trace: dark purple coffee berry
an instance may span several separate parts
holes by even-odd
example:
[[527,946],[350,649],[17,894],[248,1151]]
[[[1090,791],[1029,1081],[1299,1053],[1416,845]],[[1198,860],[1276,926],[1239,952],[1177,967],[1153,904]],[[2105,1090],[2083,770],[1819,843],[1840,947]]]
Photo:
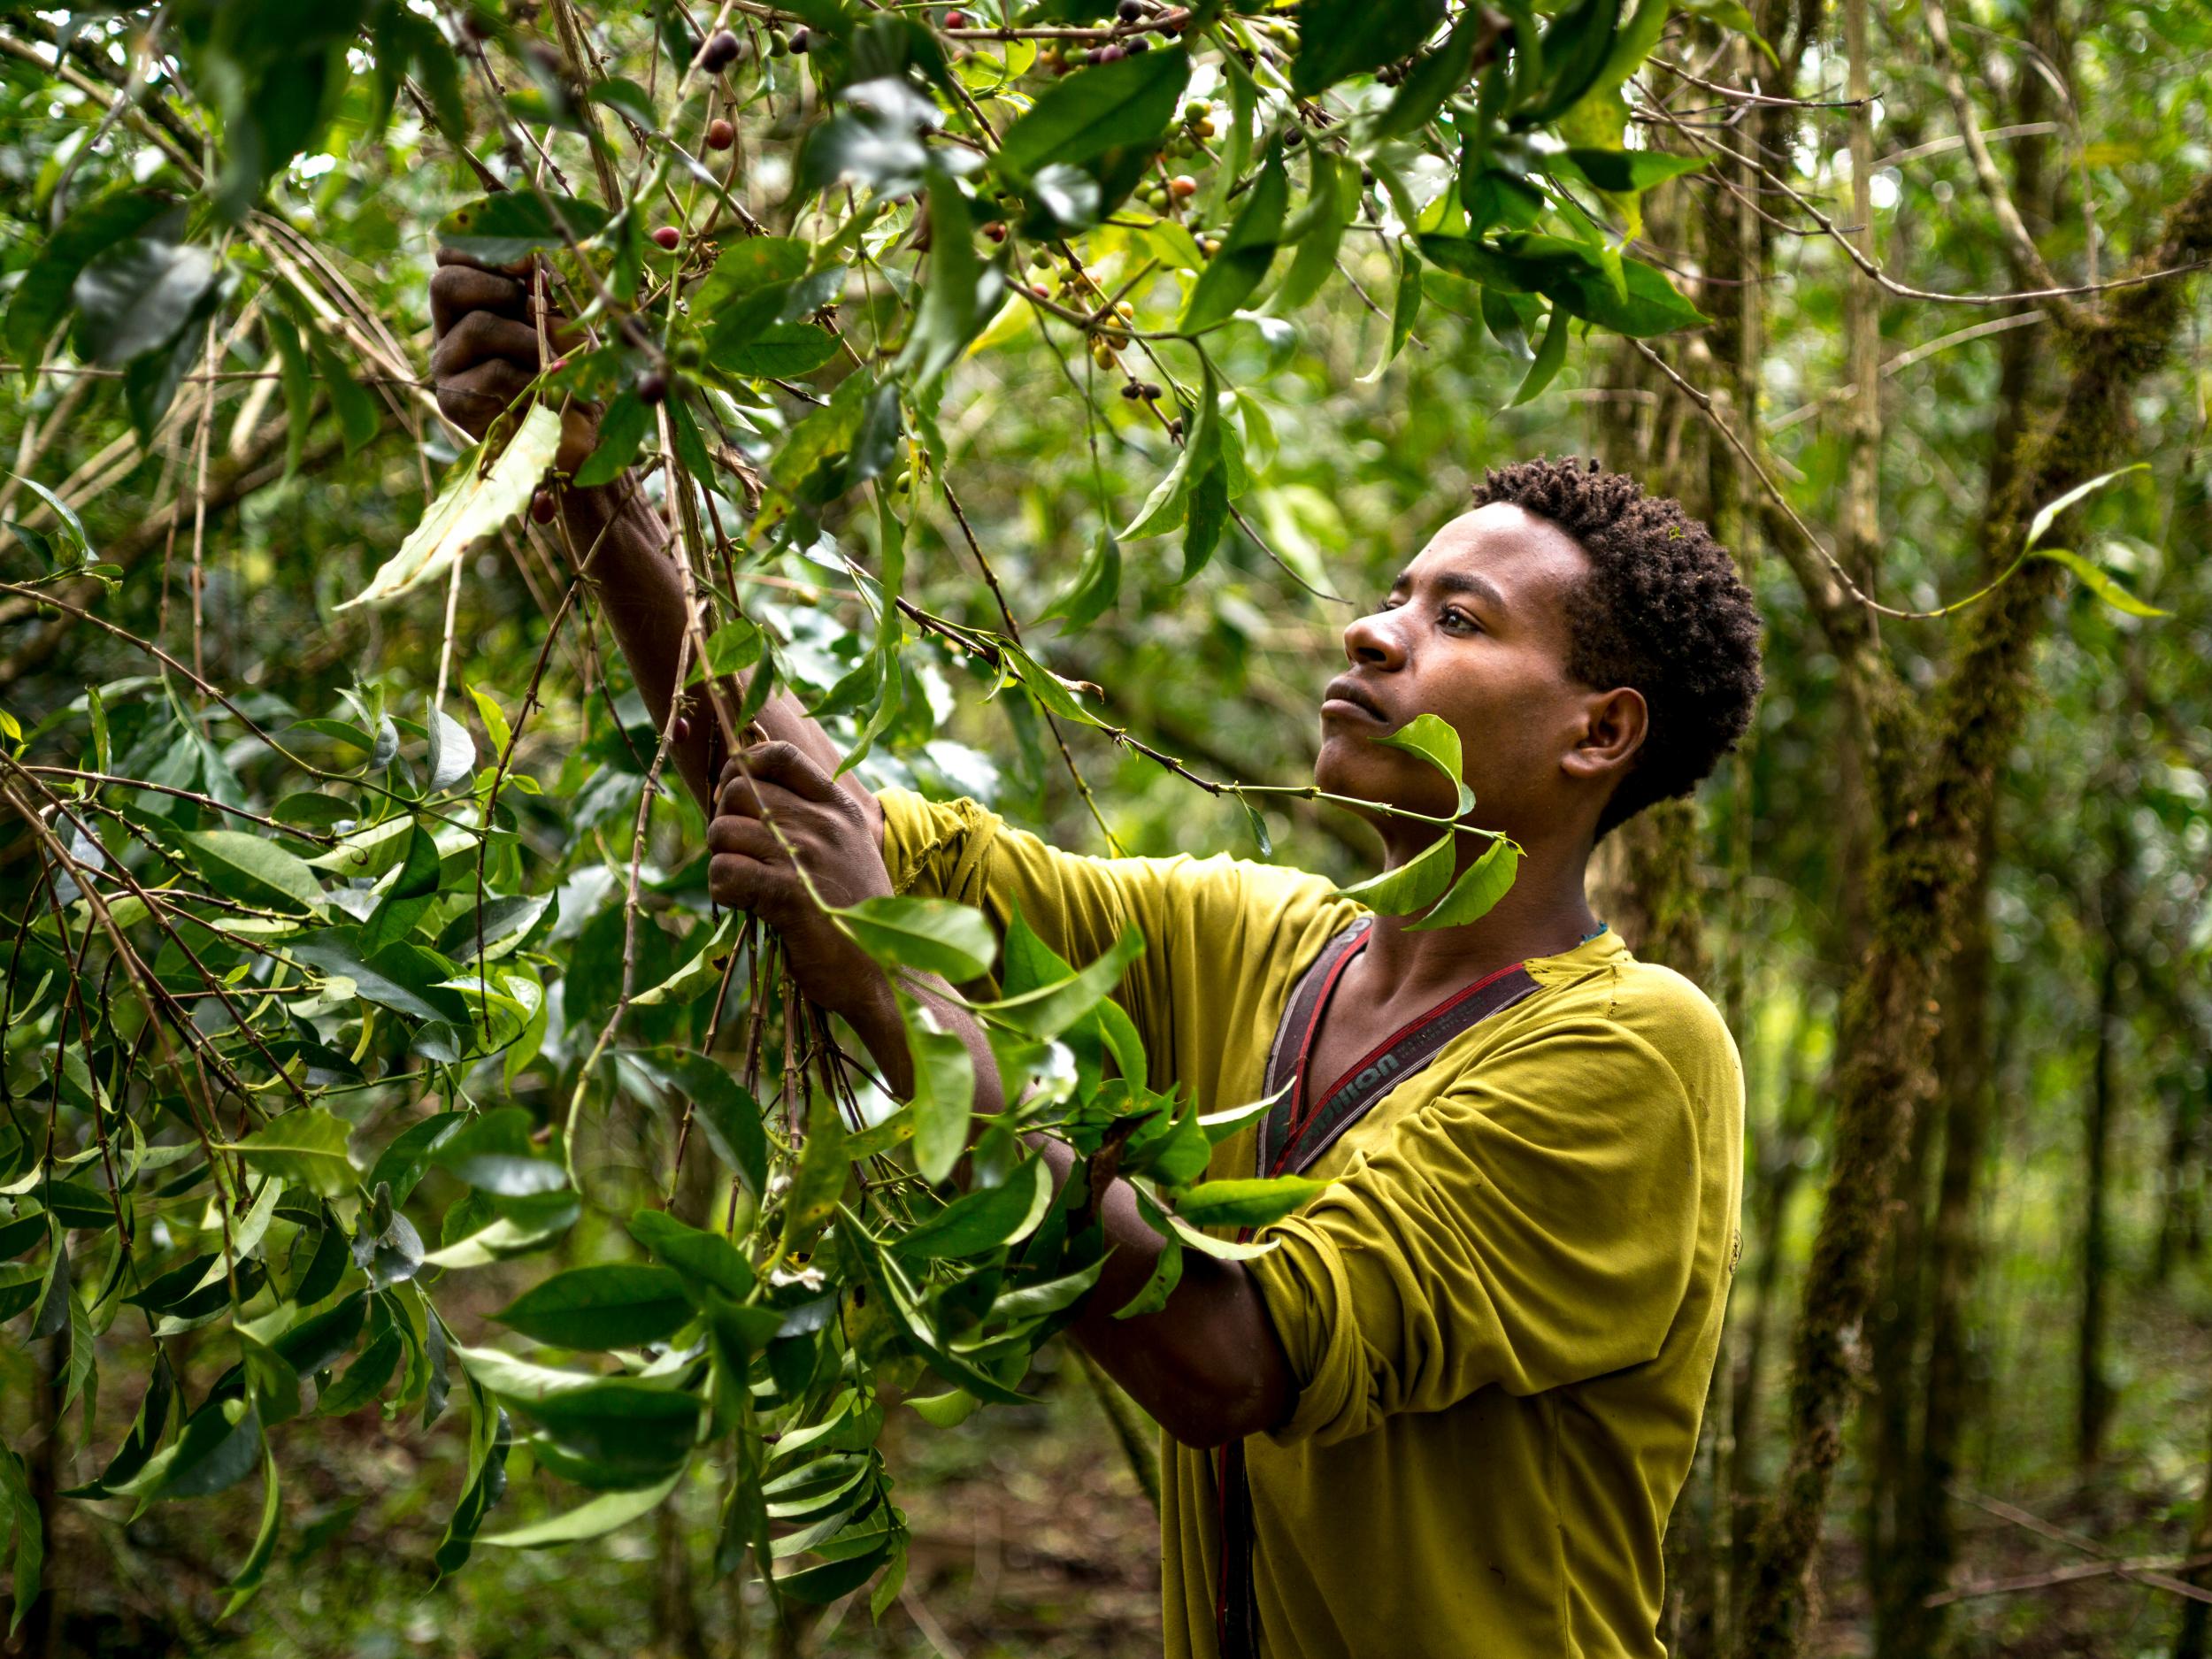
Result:
[[636,394],[641,403],[649,406],[659,404],[664,400],[670,388],[669,379],[665,373],[658,370],[649,370],[640,379],[636,387]]
[[738,59],[741,48],[739,39],[733,32],[725,29],[718,31],[710,37],[702,48],[698,59],[699,66],[708,74],[720,74]]
[[790,51],[795,55],[804,55],[810,50],[810,35],[805,27],[794,30],[790,37]]
[[1143,15],[1144,8],[1141,0],[1120,0],[1117,9],[1117,15],[1124,22],[1135,22]]

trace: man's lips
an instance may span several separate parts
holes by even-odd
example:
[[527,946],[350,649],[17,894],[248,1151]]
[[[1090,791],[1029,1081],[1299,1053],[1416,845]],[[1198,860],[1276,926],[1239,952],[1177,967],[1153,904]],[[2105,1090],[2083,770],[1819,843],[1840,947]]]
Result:
[[1391,717],[1375,698],[1354,680],[1344,676],[1331,682],[1325,689],[1320,712],[1325,718],[1335,715],[1355,713],[1386,725],[1391,723]]

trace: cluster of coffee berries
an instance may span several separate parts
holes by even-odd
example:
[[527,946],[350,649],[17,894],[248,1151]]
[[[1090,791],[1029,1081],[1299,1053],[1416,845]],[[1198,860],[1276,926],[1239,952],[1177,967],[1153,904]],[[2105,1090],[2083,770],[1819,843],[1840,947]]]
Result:
[[1121,395],[1125,399],[1133,402],[1140,401],[1153,402],[1164,396],[1164,388],[1155,382],[1133,380],[1125,383],[1121,389]]

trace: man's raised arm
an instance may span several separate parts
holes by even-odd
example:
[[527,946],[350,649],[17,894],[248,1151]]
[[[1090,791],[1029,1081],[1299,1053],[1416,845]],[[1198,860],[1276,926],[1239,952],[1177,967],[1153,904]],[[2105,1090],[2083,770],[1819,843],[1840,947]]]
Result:
[[[644,500],[634,476],[626,473],[607,486],[556,492],[569,538],[656,726],[666,725],[688,622],[683,575],[667,544],[665,526]],[[442,249],[430,289],[435,338],[432,365],[441,411],[477,436],[527,388],[539,371],[538,330],[532,317],[528,265],[493,269]],[[715,814],[716,760],[730,752],[718,740],[714,710],[699,690],[692,691],[670,758],[710,818]],[[789,692],[780,687],[768,699],[755,722],[769,738],[791,743],[833,775],[841,757],[835,744]],[[596,443],[596,413],[572,406],[565,421],[557,471],[572,473]],[[849,772],[837,784],[860,805],[880,847],[882,810],[864,784]],[[723,685],[723,707],[734,710],[744,694],[741,676]],[[557,349],[565,342],[566,321],[549,313],[546,332]]]

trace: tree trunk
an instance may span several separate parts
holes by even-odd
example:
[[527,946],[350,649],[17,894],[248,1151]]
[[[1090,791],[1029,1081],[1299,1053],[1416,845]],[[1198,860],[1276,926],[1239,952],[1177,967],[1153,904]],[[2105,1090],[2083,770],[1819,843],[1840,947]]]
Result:
[[1949,966],[1937,1066],[1942,1087],[1943,1148],[1933,1218],[1927,1234],[1925,1271],[1927,1352],[1922,1389],[1918,1443],[1898,1498],[1897,1558],[1883,1616],[1884,1651],[1905,1656],[1940,1653],[1947,1612],[1926,1606],[1927,1596],[1946,1586],[1956,1552],[1948,1493],[1972,1396],[1970,1305],[1980,1260],[1978,1192],[1995,1095],[1988,1026],[1992,960],[1988,897],[1997,840],[1993,823],[1986,825],[1975,880],[1967,898],[1959,948]]
[[[1788,1463],[1755,1545],[1740,1651],[1747,1659],[1785,1659],[1799,1651],[1808,1573],[1817,1548],[1855,1379],[1855,1355],[1870,1298],[1889,1194],[1919,1102],[1928,1091],[1934,1032],[1930,1008],[1955,918],[1978,864],[1997,776],[2017,736],[2028,702],[2030,656],[2061,572],[2047,561],[2030,562],[1967,614],[1954,667],[1932,700],[1904,686],[1867,647],[1865,617],[1831,594],[1824,573],[1793,553],[1850,672],[1866,674],[1880,835],[1872,877],[1872,943],[1847,992],[1838,1036],[1835,1146],[1794,1344]],[[2016,490],[1987,528],[1985,552],[2017,549],[2032,509],[2109,467],[2130,427],[2130,397],[2140,380],[2163,364],[2184,319],[2184,283],[2171,279],[2117,288],[2064,340],[2072,370],[2062,399],[2028,447]],[[2202,178],[2172,212],[2146,269],[2193,265],[2212,250],[2212,178]]]
[[2094,931],[2101,943],[2090,1094],[2085,1117],[2085,1204],[2081,1251],[2081,1297],[2077,1348],[2076,1460],[2085,1471],[2101,1461],[2114,1392],[2104,1361],[2110,1256],[2108,1203],[2108,1167],[2117,1097],[2117,1039],[2123,1017],[2121,980],[2126,956],[2124,916],[2130,855],[2124,833],[2115,823],[2108,861],[2095,897]]

